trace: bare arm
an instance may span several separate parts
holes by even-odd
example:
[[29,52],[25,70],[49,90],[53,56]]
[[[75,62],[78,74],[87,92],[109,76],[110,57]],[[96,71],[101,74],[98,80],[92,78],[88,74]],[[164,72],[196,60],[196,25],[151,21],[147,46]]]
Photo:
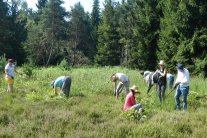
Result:
[[163,77],[167,75],[167,69],[165,68],[163,73],[157,70],[162,77],[163,75]]
[[57,87],[54,86],[53,91],[54,89],[54,94],[57,95]]

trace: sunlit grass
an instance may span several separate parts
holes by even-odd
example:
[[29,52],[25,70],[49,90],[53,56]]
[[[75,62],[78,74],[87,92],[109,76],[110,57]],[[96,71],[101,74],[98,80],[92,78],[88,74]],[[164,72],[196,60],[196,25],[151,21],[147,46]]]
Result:
[[[207,104],[206,99],[195,100],[195,96],[206,94],[207,81],[197,77],[191,77],[190,93],[188,97],[188,102],[189,104],[187,112],[179,111],[174,111],[174,92],[168,95],[164,103],[160,104],[159,100],[154,86],[149,94],[146,93],[146,85],[142,77],[137,70],[130,70],[125,68],[117,67],[91,68],[87,67],[83,68],[76,68],[69,70],[65,70],[54,67],[48,68],[37,68],[33,70],[33,76],[29,78],[25,76],[17,75],[15,79],[15,89],[13,94],[6,93],[6,84],[3,78],[1,79],[0,90],[1,97],[0,98],[1,103],[0,106],[0,137],[176,137],[206,137],[207,123]],[[122,108],[125,96],[125,90],[121,95],[117,101],[113,95],[113,86],[109,79],[111,74],[117,72],[122,72],[128,75],[130,79],[130,86],[137,85],[142,93],[136,97],[137,102],[141,102],[145,109],[144,118],[136,120],[132,114],[128,114],[122,113]],[[51,97],[52,89],[50,86],[50,81],[62,75],[66,75],[71,76],[72,80],[71,90],[69,98]],[[21,68],[17,69],[21,72]],[[168,89],[165,94],[168,94]]]

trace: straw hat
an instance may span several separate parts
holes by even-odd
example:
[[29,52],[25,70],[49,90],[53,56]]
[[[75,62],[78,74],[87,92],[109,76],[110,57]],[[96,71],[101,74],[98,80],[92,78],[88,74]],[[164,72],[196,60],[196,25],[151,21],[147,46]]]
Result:
[[129,89],[132,90],[136,93],[141,93],[138,91],[138,87],[135,85],[134,85]]
[[165,65],[165,64],[164,60],[160,60],[159,65]]

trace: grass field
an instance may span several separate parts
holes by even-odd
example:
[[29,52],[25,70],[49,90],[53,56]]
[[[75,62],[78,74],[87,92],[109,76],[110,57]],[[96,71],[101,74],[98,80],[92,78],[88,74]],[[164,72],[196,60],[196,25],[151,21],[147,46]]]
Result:
[[[0,137],[69,137],[73,138],[86,137],[143,137],[170,137],[175,138],[192,137],[203,138],[207,137],[207,104],[206,99],[195,100],[195,96],[207,94],[207,80],[197,77],[191,77],[190,92],[188,99],[188,111],[174,111],[174,92],[168,96],[163,104],[159,103],[158,97],[155,92],[155,86],[149,94],[146,94],[147,87],[138,71],[119,67],[89,68],[91,67],[80,68],[76,68],[69,70],[64,70],[59,68],[52,67],[48,68],[37,68],[33,70],[33,75],[31,78],[16,75],[13,95],[6,93],[6,84],[2,74],[0,88],[0,102]],[[137,85],[142,93],[136,98],[137,102],[141,102],[145,110],[144,114],[132,113],[134,112],[123,113],[121,109],[123,105],[125,96],[125,92],[123,92],[118,100],[113,96],[113,86],[109,79],[111,74],[117,72],[122,72],[128,74],[131,86],[135,84]],[[56,97],[51,97],[52,90],[50,86],[50,81],[62,75],[68,75],[72,77],[72,82],[70,95],[69,99]],[[17,68],[20,73],[22,68]]]

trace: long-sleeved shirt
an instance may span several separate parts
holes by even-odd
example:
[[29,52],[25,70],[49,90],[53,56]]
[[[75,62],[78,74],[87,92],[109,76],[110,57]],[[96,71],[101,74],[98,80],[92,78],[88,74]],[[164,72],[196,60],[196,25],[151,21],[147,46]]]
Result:
[[189,80],[190,78],[189,71],[185,68],[184,67],[183,71],[178,70],[177,79],[176,77],[175,85],[177,83],[181,83],[179,84],[180,86],[181,87],[185,87],[189,86]]
[[131,93],[133,92],[131,92],[127,94],[124,105],[123,109],[124,111],[128,111],[132,106],[136,104],[135,98],[133,94]]

